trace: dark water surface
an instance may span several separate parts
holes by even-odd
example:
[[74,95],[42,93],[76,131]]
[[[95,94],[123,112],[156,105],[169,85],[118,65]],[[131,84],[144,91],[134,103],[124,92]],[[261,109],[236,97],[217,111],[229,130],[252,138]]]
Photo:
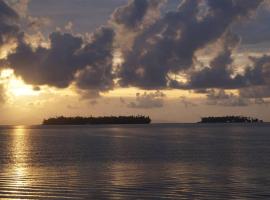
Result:
[[96,126],[70,126],[44,127],[40,126],[28,127],[0,127],[0,199],[207,199],[270,199],[270,124],[252,125],[222,125],[154,124],[156,125]]

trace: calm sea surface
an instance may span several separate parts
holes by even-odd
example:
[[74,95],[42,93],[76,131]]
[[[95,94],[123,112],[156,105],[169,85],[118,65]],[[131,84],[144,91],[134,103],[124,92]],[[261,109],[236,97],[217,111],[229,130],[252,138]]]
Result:
[[229,125],[155,124],[153,125],[141,125],[91,126],[67,126],[45,127],[40,126],[22,127],[0,127],[0,199],[141,199],[238,199],[242,200],[249,199],[270,199],[270,124],[252,125]]

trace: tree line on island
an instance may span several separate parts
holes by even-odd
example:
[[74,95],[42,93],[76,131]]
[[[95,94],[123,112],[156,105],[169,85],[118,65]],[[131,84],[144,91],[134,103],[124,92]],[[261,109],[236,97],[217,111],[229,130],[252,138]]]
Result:
[[138,115],[139,116],[113,116],[93,117],[78,117],[80,116],[74,117],[64,117],[64,116],[46,119],[44,120],[42,124],[45,125],[89,125],[108,124],[151,124],[151,119],[149,118],[151,117]]
[[[94,116],[86,117],[79,117],[81,116],[73,117],[65,117],[63,116],[46,119],[44,119],[42,124],[45,125],[88,125],[109,124],[150,124],[151,120],[149,116],[145,116],[140,115],[136,116],[114,116],[92,117]],[[263,121],[256,118],[240,116],[225,116],[221,117],[202,117],[200,122],[198,123],[263,123]]]
[[225,116],[223,117],[205,117],[201,118],[201,122],[199,123],[263,123],[263,121],[256,118],[240,116]]

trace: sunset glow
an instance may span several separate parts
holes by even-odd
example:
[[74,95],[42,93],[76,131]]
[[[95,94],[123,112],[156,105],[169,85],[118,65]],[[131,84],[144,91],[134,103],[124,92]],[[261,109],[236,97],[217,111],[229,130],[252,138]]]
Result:
[[250,199],[259,200],[270,196],[270,155],[270,0],[0,0],[0,199],[92,199],[96,200],[135,199],[188,199],[205,200]]
[[34,91],[33,88],[33,86],[25,84],[21,79],[15,76],[13,70],[9,69],[4,69],[6,70],[2,70],[0,74],[0,80],[4,83],[7,93],[11,95],[16,97],[25,96],[36,96],[40,93],[38,91]]
[[[21,1],[0,0],[0,7],[4,11],[0,17],[0,33],[0,108],[2,108],[2,123],[23,124],[40,123],[43,118],[60,115],[74,116],[81,115],[150,115],[155,122],[196,122],[204,115],[227,115],[236,114],[252,116],[269,121],[270,117],[268,106],[270,102],[269,68],[270,64],[270,45],[268,23],[270,16],[269,2],[262,0],[254,0],[244,4],[239,0],[220,0],[227,4],[210,4],[212,0],[192,1],[172,1],[140,0],[141,4],[134,0],[97,0],[89,1],[79,0],[75,5],[73,0],[54,1]],[[26,119],[15,113],[32,113]],[[186,8],[195,8],[194,13]]]

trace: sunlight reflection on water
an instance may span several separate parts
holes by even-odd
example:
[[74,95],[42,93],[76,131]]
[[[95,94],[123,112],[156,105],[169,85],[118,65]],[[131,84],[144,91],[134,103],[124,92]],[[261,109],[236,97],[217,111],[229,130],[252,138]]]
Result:
[[29,143],[28,145],[28,140],[24,126],[18,126],[13,129],[12,138],[12,143],[11,147],[12,157],[14,165],[9,169],[12,170],[8,173],[13,174],[14,183],[16,188],[19,188],[30,184],[32,184],[27,181],[25,181],[28,176],[28,173],[27,169],[28,169],[25,165],[27,162],[27,157],[29,156],[28,151]]
[[270,162],[269,158],[270,146],[269,126],[255,127],[236,126],[228,127],[214,127],[174,125],[152,125],[150,126],[62,127],[0,127],[0,199],[267,199],[270,195],[270,175],[269,170]]

